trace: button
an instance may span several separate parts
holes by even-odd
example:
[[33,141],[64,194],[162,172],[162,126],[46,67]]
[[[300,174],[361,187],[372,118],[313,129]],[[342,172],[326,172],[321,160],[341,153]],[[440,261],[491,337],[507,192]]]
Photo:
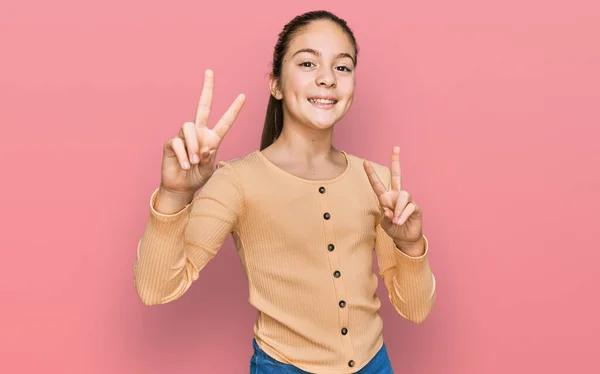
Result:
[[324,194],[326,190],[325,187],[321,186],[320,188],[319,186],[319,192],[322,194]]
[[346,302],[343,300],[342,299],[339,303],[339,305],[342,309],[343,308],[346,306]]
[[348,333],[348,329],[346,328],[342,328],[341,331],[342,335],[346,335]]
[[341,272],[336,270],[333,274],[335,278],[339,278],[341,276]]
[[348,362],[348,366],[350,367],[353,367],[355,363],[353,360],[351,360]]
[[329,220],[330,219],[330,215],[327,211],[323,216],[325,220]]
[[336,247],[332,244],[329,244],[328,247],[328,249],[330,252],[334,250],[335,248]]

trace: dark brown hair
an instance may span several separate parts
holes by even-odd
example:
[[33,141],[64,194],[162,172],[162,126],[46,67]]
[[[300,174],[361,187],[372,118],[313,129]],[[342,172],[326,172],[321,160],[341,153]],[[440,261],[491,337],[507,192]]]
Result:
[[[312,22],[320,20],[328,20],[333,22],[339,26],[349,37],[355,50],[354,62],[357,63],[358,50],[358,46],[352,31],[344,20],[328,11],[321,10],[319,11],[313,11],[297,16],[286,25],[280,33],[274,49],[271,75],[279,82],[281,75],[283,58],[287,51],[290,42],[295,35]],[[271,145],[280,136],[283,126],[283,112],[282,101],[277,99],[272,94],[269,99],[261,140],[260,151]]]

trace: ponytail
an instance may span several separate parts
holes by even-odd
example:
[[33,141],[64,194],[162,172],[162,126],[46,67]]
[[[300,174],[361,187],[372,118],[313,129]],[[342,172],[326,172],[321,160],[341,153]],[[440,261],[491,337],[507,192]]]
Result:
[[271,95],[268,104],[261,140],[260,151],[271,145],[280,135],[283,127],[283,113],[282,100],[277,99]]

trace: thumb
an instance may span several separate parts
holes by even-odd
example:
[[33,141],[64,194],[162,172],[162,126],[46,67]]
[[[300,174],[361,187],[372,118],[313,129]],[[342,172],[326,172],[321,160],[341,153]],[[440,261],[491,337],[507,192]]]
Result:
[[382,208],[384,209],[384,216],[390,220],[392,220],[393,216],[393,212],[388,208],[386,207]]

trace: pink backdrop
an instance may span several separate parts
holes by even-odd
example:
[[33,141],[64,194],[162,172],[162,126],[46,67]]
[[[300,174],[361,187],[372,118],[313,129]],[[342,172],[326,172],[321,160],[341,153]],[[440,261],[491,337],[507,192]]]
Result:
[[193,116],[206,67],[215,69],[216,89],[213,119],[218,118],[238,92],[245,92],[249,100],[221,149],[219,160],[242,156],[258,148],[268,94],[266,75],[278,31],[295,14],[325,6],[348,20],[361,45],[355,106],[336,130],[337,147],[388,165],[392,145],[400,144],[405,185],[425,209],[425,229],[431,243],[430,261],[438,282],[438,299],[433,313],[423,325],[412,325],[394,314],[380,281],[386,342],[397,373],[597,373],[600,347],[598,246],[600,104],[600,7],[596,0],[546,1],[541,0],[388,2],[275,1],[231,2],[176,1],[171,4],[142,1],[38,1],[2,0],[0,7],[0,140],[2,229],[1,247],[0,373],[248,373],[255,310],[248,305],[246,281],[230,239],[187,294],[173,304],[148,308],[138,300],[132,281],[136,245],[147,219],[149,194],[158,186],[162,142]]

